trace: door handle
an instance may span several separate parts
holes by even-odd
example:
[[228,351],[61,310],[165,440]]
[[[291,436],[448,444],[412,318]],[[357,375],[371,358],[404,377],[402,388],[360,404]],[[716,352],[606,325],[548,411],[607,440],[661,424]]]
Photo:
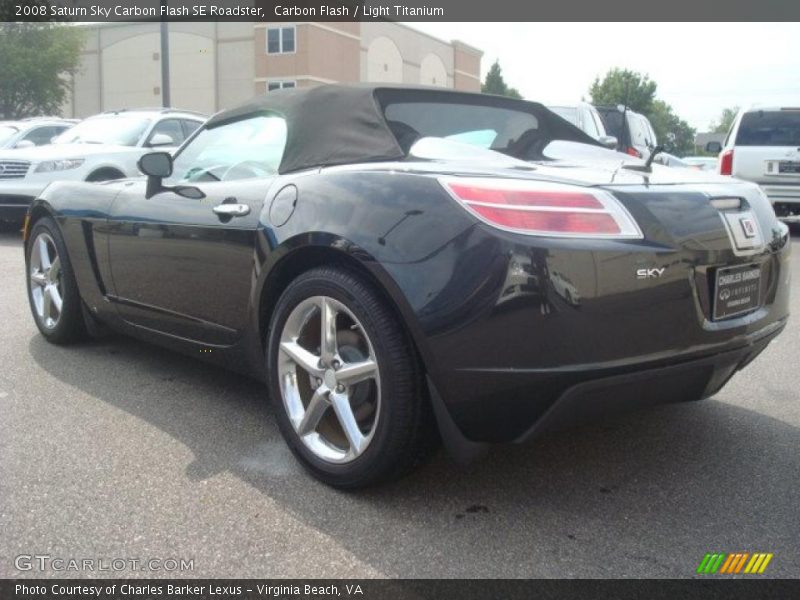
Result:
[[235,203],[227,204],[223,203],[213,207],[213,212],[220,216],[237,217],[248,215],[250,212],[250,206],[246,204],[241,204]]

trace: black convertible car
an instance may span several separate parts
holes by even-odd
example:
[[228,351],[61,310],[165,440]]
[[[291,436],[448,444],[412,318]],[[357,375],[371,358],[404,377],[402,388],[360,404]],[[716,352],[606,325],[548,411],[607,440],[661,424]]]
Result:
[[326,86],[277,92],[211,118],[174,154],[150,153],[139,161],[146,178],[99,184],[55,182],[31,205],[25,230],[29,298],[36,324],[47,340],[62,344],[112,328],[264,379],[284,437],[300,461],[321,480],[340,487],[358,487],[400,475],[421,460],[440,435],[451,450],[466,456],[489,443],[524,440],[538,433],[620,409],[704,398],[715,393],[781,331],[788,317],[789,235],[757,186],[703,172],[659,167],[607,149],[538,103],[427,88]]

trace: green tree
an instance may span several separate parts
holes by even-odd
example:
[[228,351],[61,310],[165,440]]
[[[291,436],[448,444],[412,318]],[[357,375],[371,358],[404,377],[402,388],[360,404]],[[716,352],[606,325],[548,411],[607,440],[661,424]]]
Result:
[[654,99],[651,110],[647,115],[655,132],[661,146],[669,153],[679,155],[694,153],[694,141],[696,132],[688,123],[677,116],[670,105],[659,99]]
[[659,142],[666,152],[679,155],[693,152],[695,131],[688,123],[677,116],[671,106],[656,96],[657,84],[646,75],[625,69],[613,68],[601,79],[597,76],[591,86],[589,92],[593,104],[618,105],[626,104],[632,110],[643,114],[650,120]]
[[[42,22],[1,22],[0,27],[0,104],[0,118],[15,119],[42,114],[54,114],[59,112],[69,89],[69,83],[66,76],[75,72],[80,62],[80,56],[84,41],[83,31],[71,25]],[[5,17],[10,4],[3,6],[1,17]],[[48,2],[28,2],[40,5]]]
[[718,122],[712,122],[709,126],[709,131],[716,133],[727,133],[732,125],[735,118],[739,110],[738,106],[728,108],[724,108],[721,113]]
[[634,111],[646,114],[650,113],[656,96],[657,84],[649,79],[649,75],[644,75],[627,69],[613,68],[606,73],[602,80],[598,76],[593,82],[589,91],[592,103],[598,105],[616,105],[625,104]]
[[482,93],[500,95],[522,100],[522,96],[517,89],[508,86],[503,77],[499,61],[495,61],[488,71],[486,78],[481,87]]

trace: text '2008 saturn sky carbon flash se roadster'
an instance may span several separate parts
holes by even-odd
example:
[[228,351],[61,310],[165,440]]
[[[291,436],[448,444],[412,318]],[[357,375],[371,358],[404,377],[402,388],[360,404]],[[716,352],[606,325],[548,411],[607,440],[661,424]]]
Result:
[[277,92],[211,118],[173,156],[156,152],[143,156],[139,166],[148,178],[101,183],[52,183],[31,206],[25,231],[29,300],[39,330],[52,343],[68,343],[108,327],[263,378],[283,435],[302,464],[325,483],[355,488],[395,477],[417,464],[440,436],[451,450],[466,455],[488,443],[517,441],[603,413],[659,403],[695,400],[714,394],[781,331],[788,317],[790,236],[757,186],[698,171],[660,167],[609,150],[538,103],[434,89],[374,86],[325,86]]

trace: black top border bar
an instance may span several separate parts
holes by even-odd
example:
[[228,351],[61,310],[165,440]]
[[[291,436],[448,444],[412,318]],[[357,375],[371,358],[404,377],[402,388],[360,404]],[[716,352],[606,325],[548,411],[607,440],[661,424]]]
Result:
[[[742,21],[800,21],[800,3],[783,0],[632,0],[568,0],[557,2],[545,0],[367,0],[360,2],[353,0],[0,0],[2,21],[54,21],[101,22],[151,20],[184,21],[243,21],[266,22],[321,21],[369,21],[378,19],[402,21],[510,22],[543,21],[631,21],[699,22]],[[725,41],[724,40],[700,40],[712,49]]]

